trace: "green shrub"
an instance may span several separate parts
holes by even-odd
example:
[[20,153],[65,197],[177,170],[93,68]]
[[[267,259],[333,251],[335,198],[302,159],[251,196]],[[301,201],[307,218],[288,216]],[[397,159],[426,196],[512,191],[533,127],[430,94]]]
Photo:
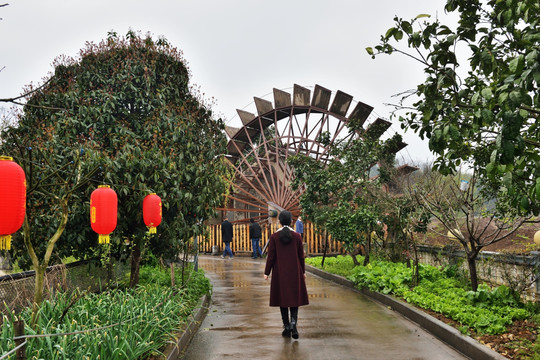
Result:
[[380,292],[384,294],[394,294],[401,295],[408,290],[412,281],[412,269],[406,267],[406,265],[402,263],[380,262],[372,262],[365,266],[358,266],[354,268],[348,278],[354,282],[359,288],[366,288],[370,290]]
[[[306,258],[305,262],[310,265],[327,271],[341,276],[347,276],[355,266],[350,256],[338,256],[336,257],[325,257],[324,267],[321,265],[322,257],[318,257]],[[364,257],[358,256],[358,261],[362,262]]]
[[[507,327],[515,320],[528,318],[534,312],[515,298],[508,287],[502,286],[491,289],[483,283],[476,292],[469,291],[461,278],[447,276],[453,271],[446,268],[440,268],[423,264],[419,265],[420,283],[416,286],[412,286],[413,269],[407,268],[405,264],[382,261],[373,261],[366,266],[360,266],[354,267],[349,257],[339,256],[325,264],[325,270],[344,276],[353,281],[358,288],[364,288],[374,291],[399,296],[413,305],[440,313],[462,324],[460,331],[467,333],[469,328],[479,333],[498,334],[505,332]],[[320,265],[320,259],[312,258],[307,262],[315,266]]]

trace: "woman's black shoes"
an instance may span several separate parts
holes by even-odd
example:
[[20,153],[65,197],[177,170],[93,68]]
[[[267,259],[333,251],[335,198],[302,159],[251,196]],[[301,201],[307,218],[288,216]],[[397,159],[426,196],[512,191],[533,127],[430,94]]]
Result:
[[291,335],[290,325],[284,325],[284,330],[282,332],[282,336],[285,337],[290,337]]
[[290,332],[293,339],[298,339],[299,337],[299,335],[297,329],[296,322],[292,321],[290,325]]
[[291,335],[293,339],[297,339],[300,337],[299,336],[295,322],[291,322],[290,325],[284,325],[284,329],[282,332],[282,336],[285,337],[291,337]]

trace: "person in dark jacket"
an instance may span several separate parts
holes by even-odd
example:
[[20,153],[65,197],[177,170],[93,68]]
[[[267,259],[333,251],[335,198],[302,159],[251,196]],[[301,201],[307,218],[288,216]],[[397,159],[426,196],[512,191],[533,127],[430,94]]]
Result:
[[224,242],[225,247],[224,251],[221,257],[224,258],[228,254],[229,254],[231,260],[234,257],[232,251],[230,247],[230,244],[232,241],[234,233],[233,231],[233,227],[232,223],[229,222],[227,217],[225,217],[221,227],[222,238],[223,244]]
[[[264,275],[264,279],[268,281],[268,276],[272,273],[270,292],[270,306],[279,306],[281,313],[284,329],[282,334],[285,338],[291,336],[295,339],[299,338],[297,327],[298,317],[298,307],[309,304],[305,280],[305,271],[304,252],[300,235],[291,228],[292,216],[289,211],[282,211],[279,216],[279,220],[282,227],[270,237],[268,245],[268,253]],[[290,322],[289,319],[289,309],[290,311]]]
[[260,240],[262,233],[261,228],[259,224],[255,222],[253,218],[250,218],[249,230],[249,234],[252,244],[253,253],[252,256],[253,259],[260,257],[262,258],[262,251],[260,247]]

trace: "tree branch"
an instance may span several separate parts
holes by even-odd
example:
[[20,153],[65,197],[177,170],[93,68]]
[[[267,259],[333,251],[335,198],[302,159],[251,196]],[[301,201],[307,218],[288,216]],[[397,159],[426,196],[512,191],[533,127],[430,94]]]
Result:
[[[52,110],[64,111],[68,111],[67,109],[61,108],[44,106],[36,105],[25,103],[18,101],[20,99],[25,98],[42,89],[50,82],[52,78],[50,78],[41,85],[36,88],[21,95],[16,97],[10,98],[0,98],[0,102],[12,103],[16,105],[23,106],[28,106],[32,107],[45,109]],[[4,69],[3,67],[2,70]]]

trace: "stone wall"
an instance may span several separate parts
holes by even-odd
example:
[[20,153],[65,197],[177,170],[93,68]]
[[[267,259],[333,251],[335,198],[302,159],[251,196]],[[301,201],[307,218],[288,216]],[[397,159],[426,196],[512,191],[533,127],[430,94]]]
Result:
[[[526,255],[497,253],[493,252],[481,252],[477,261],[477,270],[480,280],[491,284],[495,286],[500,285],[505,285],[520,292],[525,297],[532,300],[539,300],[540,290],[539,274],[540,258],[540,253],[532,252]],[[448,247],[442,248],[422,245],[418,245],[419,261],[426,264],[437,266],[441,266],[454,265],[467,276],[470,274],[464,252],[457,247]]]

